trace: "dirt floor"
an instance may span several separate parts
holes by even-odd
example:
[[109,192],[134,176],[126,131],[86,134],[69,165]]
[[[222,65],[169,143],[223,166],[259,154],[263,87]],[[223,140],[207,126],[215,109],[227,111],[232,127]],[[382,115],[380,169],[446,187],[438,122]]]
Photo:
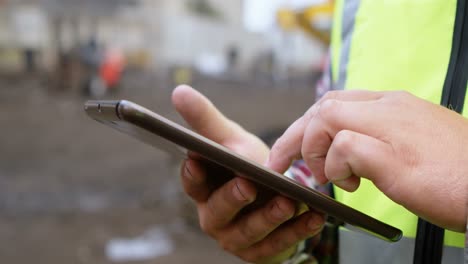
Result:
[[[84,98],[76,92],[52,93],[46,84],[34,78],[0,79],[0,263],[112,263],[110,252],[113,239],[124,239],[131,242],[143,236],[155,246],[167,242],[160,256],[148,257],[148,260],[132,262],[124,261],[119,263],[241,263],[234,258],[222,252],[213,241],[203,235],[198,229],[192,205],[181,192],[177,172],[178,162],[155,149],[92,121],[84,114],[83,107]],[[212,99],[227,115],[258,135],[263,135],[268,131],[280,130],[300,116],[313,102],[312,85],[300,82],[288,86],[233,81],[197,80],[194,85]],[[149,74],[133,73],[126,76],[118,92],[110,97],[129,99],[151,108],[176,121],[181,121],[170,105],[171,86],[168,81]],[[134,248],[134,252],[143,249]]]

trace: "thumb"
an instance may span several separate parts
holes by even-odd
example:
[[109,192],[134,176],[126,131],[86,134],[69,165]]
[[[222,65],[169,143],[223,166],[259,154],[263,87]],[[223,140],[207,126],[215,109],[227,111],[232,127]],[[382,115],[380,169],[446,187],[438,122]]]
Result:
[[210,100],[194,89],[185,85],[183,85],[178,87],[173,91],[172,98],[173,105],[186,122],[198,133],[216,142],[221,143],[227,139],[230,139],[241,131],[243,131],[242,128],[227,118],[212,104]]

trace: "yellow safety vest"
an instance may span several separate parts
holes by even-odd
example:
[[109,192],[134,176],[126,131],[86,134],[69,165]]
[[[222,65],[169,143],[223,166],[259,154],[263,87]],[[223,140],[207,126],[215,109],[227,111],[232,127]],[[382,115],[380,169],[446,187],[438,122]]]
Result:
[[[457,0],[337,0],[331,48],[331,64],[332,82],[335,89],[364,89],[378,91],[406,90],[417,96],[437,104],[441,102],[442,93],[450,63],[454,36],[455,19],[457,11]],[[417,227],[418,217],[401,206],[390,200],[369,181],[363,180],[360,189],[354,193],[347,193],[335,187],[335,193],[338,200],[378,219],[401,229],[406,237],[415,239]],[[446,246],[464,247],[464,234],[446,231],[444,240]],[[464,115],[468,116],[467,99]]]

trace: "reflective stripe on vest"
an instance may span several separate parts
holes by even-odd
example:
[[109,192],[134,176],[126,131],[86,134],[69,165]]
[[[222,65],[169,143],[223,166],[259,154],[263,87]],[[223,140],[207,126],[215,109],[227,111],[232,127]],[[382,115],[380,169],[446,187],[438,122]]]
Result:
[[[444,84],[450,59],[457,1],[452,0],[338,0],[336,4],[335,26],[332,35],[331,61],[332,77],[335,89],[365,89],[379,91],[406,90],[417,96],[436,104],[440,103]],[[397,205],[385,196],[369,181],[363,180],[359,190],[352,194],[336,189],[336,198],[340,201],[381,220],[402,229],[405,237],[414,238],[416,234],[417,217],[401,206]],[[464,234],[446,231],[445,246],[464,247]],[[465,116],[468,116],[468,108],[465,106]],[[468,106],[468,97],[465,104]]]

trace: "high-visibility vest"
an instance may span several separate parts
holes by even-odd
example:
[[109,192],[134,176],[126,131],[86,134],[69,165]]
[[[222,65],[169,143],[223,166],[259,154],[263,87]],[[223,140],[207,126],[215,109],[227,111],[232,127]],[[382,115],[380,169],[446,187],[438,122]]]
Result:
[[[455,35],[454,31],[456,23],[465,23],[468,27],[468,21],[454,18],[460,13],[459,4],[457,0],[337,0],[331,46],[331,77],[334,89],[362,89],[378,91],[405,90],[419,97],[437,104],[441,103],[441,99],[448,74],[453,74],[453,67],[449,67],[454,59],[452,48],[455,41],[460,41]],[[417,229],[418,217],[403,207],[390,200],[369,181],[363,180],[358,191],[350,194],[335,187],[336,199],[348,205],[402,230],[406,238],[415,238]],[[465,234],[446,231],[444,240],[445,246],[464,247]],[[468,117],[468,100],[465,100],[464,116]],[[463,48],[468,51],[468,45]],[[468,88],[465,79],[464,85]]]

